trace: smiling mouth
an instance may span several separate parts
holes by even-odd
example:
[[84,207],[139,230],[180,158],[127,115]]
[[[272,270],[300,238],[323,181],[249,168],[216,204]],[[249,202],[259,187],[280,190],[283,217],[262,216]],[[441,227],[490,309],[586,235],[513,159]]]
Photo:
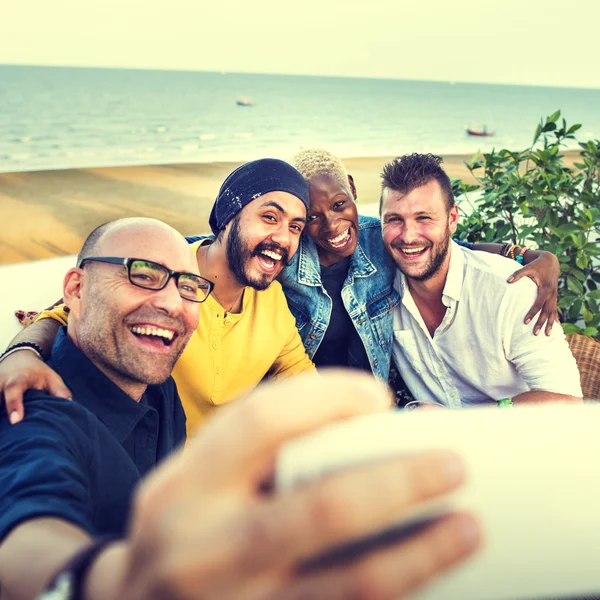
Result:
[[272,272],[276,269],[277,265],[281,263],[283,256],[277,252],[270,250],[262,250],[256,254],[259,263],[263,269],[268,272]]
[[350,231],[350,227],[348,229],[341,233],[335,237],[324,240],[327,242],[328,246],[329,245],[335,249],[338,250],[345,247],[349,243],[351,236]]
[[415,259],[421,256],[425,253],[428,248],[427,246],[423,246],[419,247],[406,247],[402,248],[402,247],[398,248],[401,254],[408,259]]
[[156,344],[160,343],[169,348],[178,334],[171,330],[150,326],[131,326],[129,328],[133,335],[139,338],[148,340]]

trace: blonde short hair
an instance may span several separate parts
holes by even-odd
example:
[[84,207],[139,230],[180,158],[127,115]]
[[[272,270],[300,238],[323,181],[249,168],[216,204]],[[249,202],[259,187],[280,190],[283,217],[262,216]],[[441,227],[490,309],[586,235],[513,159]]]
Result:
[[329,177],[346,188],[348,185],[348,174],[341,160],[336,156],[327,150],[312,148],[300,150],[292,157],[290,162],[304,177],[309,183],[314,179],[318,177]]

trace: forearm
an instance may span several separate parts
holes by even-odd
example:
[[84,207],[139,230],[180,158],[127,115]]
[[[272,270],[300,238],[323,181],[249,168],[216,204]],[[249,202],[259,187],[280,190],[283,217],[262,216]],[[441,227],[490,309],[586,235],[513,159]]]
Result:
[[49,358],[54,341],[61,324],[57,321],[53,319],[44,319],[34,323],[19,333],[11,342],[9,346],[19,343],[26,342],[34,343],[41,348],[45,359]]
[[571,402],[582,403],[583,401],[581,397],[544,391],[530,391],[519,394],[513,398],[513,403],[518,404],[552,402]]
[[[2,600],[33,600],[43,591],[56,573],[72,558],[92,541],[89,535],[76,526],[56,518],[41,518],[28,521],[14,529],[0,546],[0,587]],[[116,542],[103,549],[100,555],[94,560],[85,580],[84,589],[84,600],[120,600],[126,563],[126,545],[122,542]]]
[[128,545],[124,542],[116,542],[105,549],[101,554],[94,562],[85,582],[84,593],[85,600],[120,600],[126,597],[123,593],[126,569],[128,564]]
[[60,567],[89,542],[90,538],[85,532],[73,525],[55,518],[39,518],[24,523],[15,528],[5,539],[0,546],[0,588],[2,592],[2,600],[31,600],[37,597]]
[[492,243],[473,243],[472,249],[476,251],[482,251],[494,254],[501,254],[502,249],[504,248],[504,244]]

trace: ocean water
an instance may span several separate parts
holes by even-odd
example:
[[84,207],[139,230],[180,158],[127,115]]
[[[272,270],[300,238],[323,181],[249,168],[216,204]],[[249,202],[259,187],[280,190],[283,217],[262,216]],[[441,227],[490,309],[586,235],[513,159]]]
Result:
[[[521,149],[529,145],[538,120],[560,108],[569,123],[582,123],[581,139],[600,138],[600,90],[392,80],[197,72],[8,66],[0,66],[0,172],[5,172],[85,167],[243,160],[266,156],[286,158],[301,147],[322,146],[344,157],[394,155],[412,151],[467,154],[503,147]],[[467,137],[466,126],[481,122],[496,134],[490,138]],[[246,107],[235,104],[239,96],[252,96],[255,105]]]

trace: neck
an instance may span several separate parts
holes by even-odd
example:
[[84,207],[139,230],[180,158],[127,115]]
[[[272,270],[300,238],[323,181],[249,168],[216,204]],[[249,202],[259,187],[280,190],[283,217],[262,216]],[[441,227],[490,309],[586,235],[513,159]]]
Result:
[[199,270],[201,275],[212,281],[214,285],[213,295],[217,301],[226,309],[232,310],[230,306],[240,300],[245,286],[239,283],[229,268],[226,253],[226,247],[217,240],[212,243],[198,247],[196,255]]
[[132,398],[136,402],[140,401],[147,388],[147,384],[127,377],[111,368],[107,365],[100,361],[94,352],[90,350],[86,352],[80,345],[76,332],[69,321],[67,332],[69,336],[77,348],[91,361],[93,365],[126,394]]
[[104,373],[110,380],[135,401],[139,403],[147,388],[147,384],[141,383],[124,377],[105,368],[101,364],[94,363],[96,367]]
[[432,302],[441,301],[448,274],[452,247],[449,247],[446,257],[438,270],[430,278],[423,280],[419,280],[408,277],[405,277],[406,282],[413,296],[418,296],[426,301]]
[[431,277],[425,280],[417,280],[406,277],[406,282],[416,306],[419,311],[428,330],[430,335],[433,337],[436,330],[442,322],[446,312],[446,307],[442,302],[443,292],[446,281],[449,268],[449,263],[450,253],[449,253],[438,271]]

